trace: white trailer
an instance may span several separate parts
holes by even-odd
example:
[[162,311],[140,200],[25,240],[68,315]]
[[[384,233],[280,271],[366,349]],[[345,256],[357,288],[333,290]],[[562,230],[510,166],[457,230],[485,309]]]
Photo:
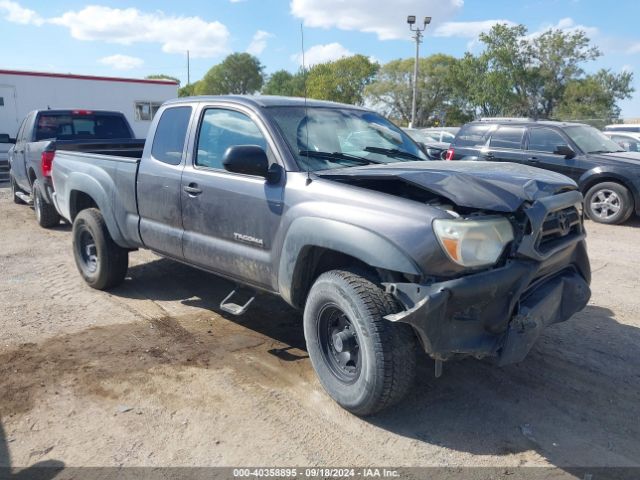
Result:
[[178,96],[178,84],[170,80],[136,79],[8,70],[0,70],[0,136],[7,133],[11,139],[15,137],[21,121],[30,111],[38,109],[100,109],[124,112],[137,138],[145,138],[153,116],[161,104],[167,100]]

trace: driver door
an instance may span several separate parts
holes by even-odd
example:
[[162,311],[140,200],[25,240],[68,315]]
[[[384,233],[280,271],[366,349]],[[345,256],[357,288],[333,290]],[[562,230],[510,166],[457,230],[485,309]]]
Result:
[[224,169],[222,162],[226,148],[236,145],[257,145],[265,149],[271,164],[277,163],[265,129],[260,120],[249,111],[236,107],[210,105],[202,108],[194,142],[196,146],[182,175],[182,214],[184,230],[183,245],[184,257],[188,262],[252,284],[273,290],[277,289],[276,269],[273,252],[274,240],[280,226],[283,205],[284,173],[277,182],[268,182],[262,177],[230,172]]

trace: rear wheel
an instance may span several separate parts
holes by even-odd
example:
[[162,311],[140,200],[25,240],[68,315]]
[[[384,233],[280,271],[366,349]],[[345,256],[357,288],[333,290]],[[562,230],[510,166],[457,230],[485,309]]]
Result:
[[115,243],[109,233],[102,215],[99,210],[92,208],[81,211],[75,218],[72,231],[74,256],[78,270],[88,285],[99,290],[105,290],[120,284],[124,280],[128,267],[128,250],[122,248]]
[[25,203],[22,199],[18,197],[17,193],[23,193],[21,189],[18,186],[13,175],[10,175],[10,177],[11,193],[13,198],[13,202],[16,204],[25,204]]
[[42,196],[41,190],[40,181],[36,180],[32,186],[34,205],[37,223],[44,228],[50,228],[59,224],[60,222],[60,217],[54,206],[46,202]]
[[320,381],[326,391],[339,405],[355,414],[364,416],[375,413],[400,401],[405,395],[413,383],[416,361],[416,338],[410,326],[391,322],[382,317],[396,311],[395,301],[379,286],[360,275],[348,271],[334,270],[321,275],[311,289],[304,310],[304,330],[309,356]]
[[590,219],[598,223],[611,224],[620,224],[627,220],[633,212],[633,197],[627,188],[620,184],[613,182],[604,182],[595,185],[588,190],[585,196],[585,210]]

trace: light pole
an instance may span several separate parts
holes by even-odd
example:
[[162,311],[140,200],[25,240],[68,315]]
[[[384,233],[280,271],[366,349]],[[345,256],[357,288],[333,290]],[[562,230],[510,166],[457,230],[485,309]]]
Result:
[[427,26],[431,21],[431,17],[424,17],[423,28],[417,27],[413,28],[416,22],[416,16],[411,15],[407,17],[407,22],[409,25],[411,31],[416,33],[412,38],[416,41],[416,47],[414,67],[412,100],[411,121],[409,127],[415,128],[416,112],[418,71],[419,53],[419,46],[422,41],[423,33]]

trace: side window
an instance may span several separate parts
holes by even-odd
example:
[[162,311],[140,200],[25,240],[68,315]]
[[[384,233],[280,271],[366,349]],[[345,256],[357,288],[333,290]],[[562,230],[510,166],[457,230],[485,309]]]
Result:
[[195,160],[196,166],[218,169],[223,169],[222,161],[224,154],[228,147],[236,145],[257,145],[266,150],[267,146],[266,140],[257,126],[248,116],[242,113],[230,110],[212,108],[205,111],[198,134],[197,149]]
[[489,131],[493,126],[489,124],[472,124],[463,127],[458,134],[454,143],[457,146],[473,146],[483,144]]
[[502,126],[492,134],[490,141],[490,146],[492,147],[514,149],[520,149],[525,129],[522,127]]
[[567,141],[557,132],[548,128],[534,128],[529,130],[529,139],[528,150],[534,151],[554,153],[559,145],[567,145]]
[[182,158],[186,137],[187,130],[191,114],[192,108],[188,106],[167,108],[163,113],[158,123],[154,136],[151,154],[155,159],[168,164],[175,165],[180,164]]

